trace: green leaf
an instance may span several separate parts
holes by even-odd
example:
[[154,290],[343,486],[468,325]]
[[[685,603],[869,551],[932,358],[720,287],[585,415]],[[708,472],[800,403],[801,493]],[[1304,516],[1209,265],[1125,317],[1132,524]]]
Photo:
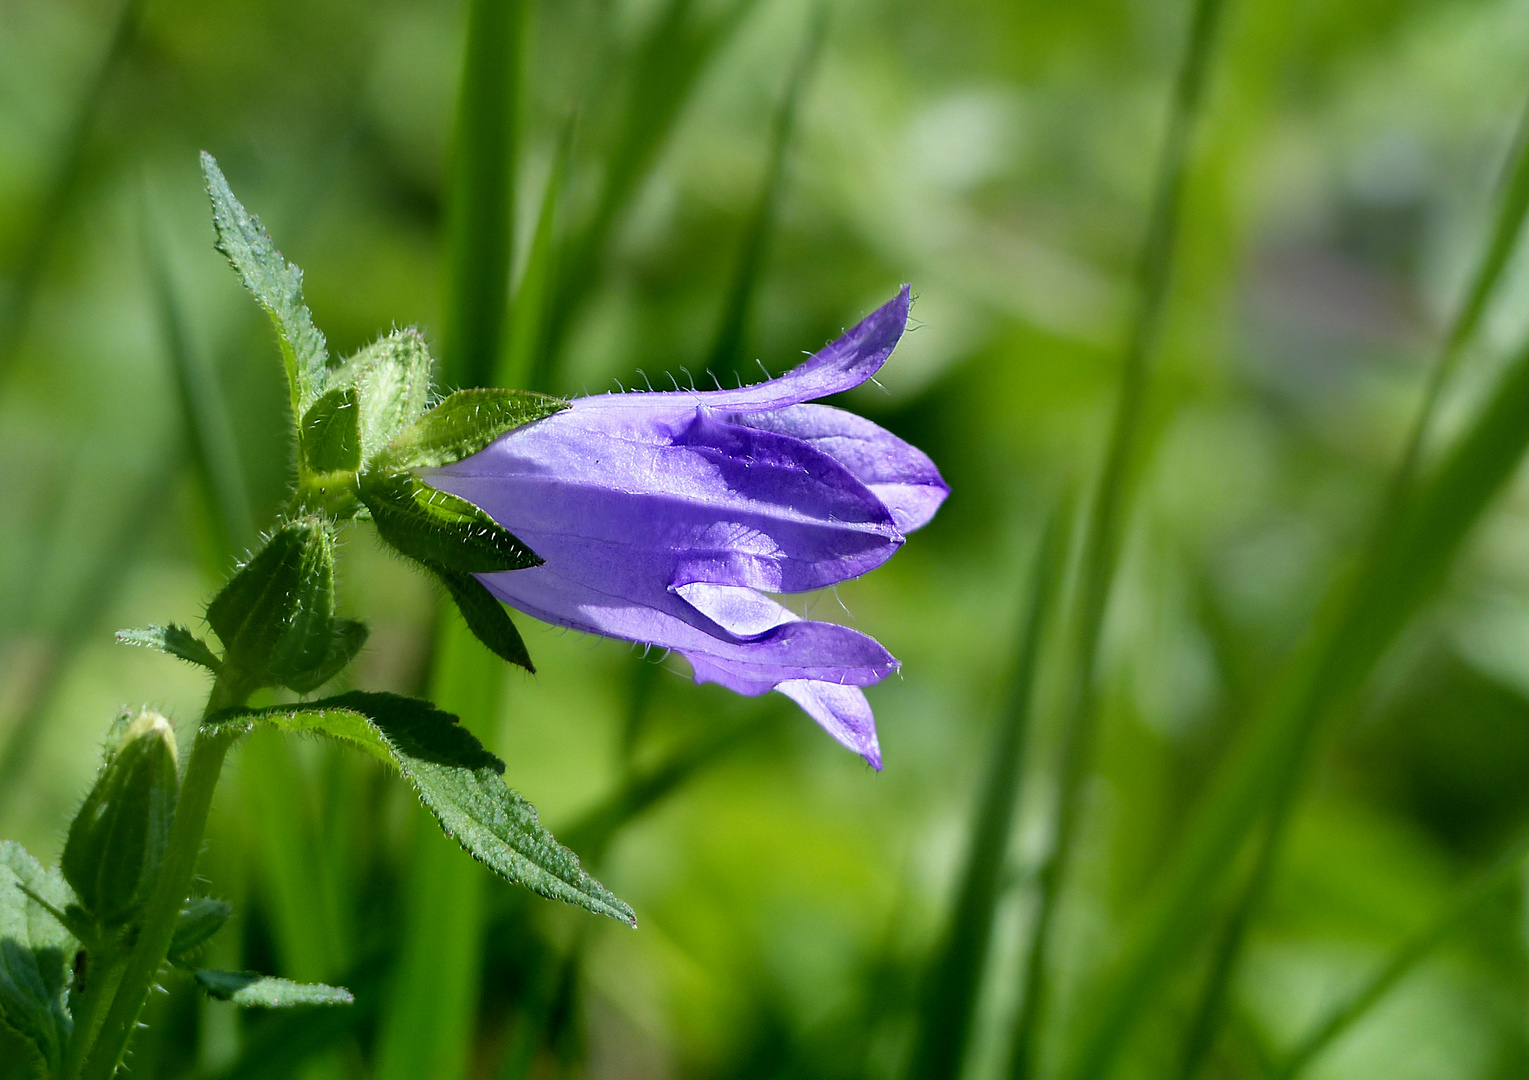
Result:
[[539,821],[534,808],[502,781],[503,764],[451,715],[425,702],[390,694],[354,692],[299,706],[278,706],[256,710],[230,710],[207,719],[208,728],[245,727],[264,722],[290,732],[318,732],[357,746],[397,768],[446,831],[474,857],[511,882],[521,884],[542,896],[567,902],[636,925],[633,911],[581,868],[577,856],[560,845]]
[[[44,904],[63,911],[75,900],[60,872],[45,869],[18,844],[0,841],[0,1021],[34,1045],[51,1075],[57,1072],[72,1025],[66,1006],[72,966],[79,944]],[[27,896],[28,891],[44,902]]]
[[445,466],[476,454],[507,432],[571,407],[566,400],[542,394],[517,390],[479,388],[457,391],[429,411],[388,445],[379,458],[378,468],[388,471]]
[[395,332],[360,351],[331,373],[327,384],[330,388],[353,386],[358,391],[359,425],[363,461],[369,461],[394,438],[425,413],[430,395],[431,359],[424,339],[416,330],[406,329]]
[[453,571],[435,564],[429,568],[446,587],[472,634],[496,655],[533,673],[535,669],[526,647],[505,606],[480,582],[470,574]]
[[484,573],[531,568],[544,561],[477,506],[459,497],[434,488],[410,474],[367,474],[361,478],[360,497],[372,514],[380,538],[405,555],[425,563],[467,573]]
[[110,757],[71,825],[61,861],[62,871],[86,913],[102,927],[123,927],[140,911],[156,881],[168,842],[179,790],[175,736],[169,722],[157,712],[145,709],[130,724],[120,745]]
[[354,996],[347,989],[319,984],[302,984],[253,972],[237,972],[199,969],[194,972],[195,979],[211,997],[243,1007],[278,1009],[312,1006],[352,1005]]
[[303,302],[301,270],[285,261],[256,217],[249,214],[233,194],[212,155],[203,152],[201,159],[209,196],[212,202],[218,249],[227,257],[246,287],[269,314],[276,329],[289,382],[294,417],[300,417],[323,389],[328,356],[324,335],[314,327],[310,312]]
[[187,628],[171,623],[162,626],[152,625],[143,629],[129,629],[118,631],[115,636],[118,642],[151,648],[202,666],[216,672],[222,663],[203,640],[197,637]]
[[207,897],[199,897],[188,900],[181,912],[175,928],[168,954],[170,960],[174,963],[185,965],[226,924],[232,913],[232,906],[225,901]]
[[305,469],[314,473],[353,472],[360,470],[362,458],[359,410],[359,393],[355,385],[336,386],[319,397],[303,416],[300,432],[301,457]]

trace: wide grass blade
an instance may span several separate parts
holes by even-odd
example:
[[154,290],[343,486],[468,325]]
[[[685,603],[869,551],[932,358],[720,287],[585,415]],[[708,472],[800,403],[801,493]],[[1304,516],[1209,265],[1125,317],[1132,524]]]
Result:
[[1097,721],[1096,679],[1099,641],[1116,570],[1121,535],[1139,456],[1139,444],[1150,380],[1150,362],[1159,335],[1171,281],[1188,152],[1203,98],[1224,0],[1196,0],[1187,48],[1177,79],[1149,222],[1138,268],[1138,304],[1127,342],[1114,424],[1084,534],[1075,624],[1077,636],[1069,722],[1064,739],[1054,837],[1040,875],[1036,917],[1032,926],[1011,1067],[1015,1080],[1025,1080],[1035,1074],[1038,1039],[1046,1006],[1046,978],[1056,906],[1070,861],[1081,809],[1081,795],[1092,760]]
[[996,724],[987,779],[974,816],[967,862],[945,940],[927,975],[915,1047],[908,1076],[913,1080],[954,1080],[962,1074],[997,910],[1003,891],[1006,860],[1022,774],[1035,694],[1034,687],[1042,641],[1060,584],[1067,545],[1068,503],[1055,509],[1043,533],[1030,576],[1028,600],[1015,646],[1007,702]]
[[1204,918],[1207,905],[1249,833],[1293,779],[1321,725],[1348,705],[1387,647],[1442,580],[1462,542],[1516,468],[1529,442],[1529,352],[1527,348],[1511,363],[1485,407],[1398,516],[1396,526],[1379,537],[1361,565],[1341,577],[1267,706],[1253,717],[1188,827],[1186,840],[1163,873],[1162,884],[1096,1007],[1088,1009],[1079,1050],[1063,1075],[1068,1080],[1103,1077],[1139,1015],[1156,996],[1156,988]]
[[777,217],[786,163],[802,95],[820,55],[827,24],[827,8],[821,3],[817,4],[774,120],[764,177],[759,196],[745,226],[734,271],[725,298],[717,333],[706,366],[721,381],[729,384],[743,378],[749,319],[759,280],[767,260],[770,241]]
[[489,385],[499,364],[507,313],[513,239],[522,45],[529,6],[521,0],[472,0],[468,5],[465,53],[456,114],[448,208],[448,279],[443,368],[446,382],[453,388]]
[[756,0],[729,0],[719,14],[696,14],[694,0],[669,0],[634,56],[632,75],[624,96],[627,106],[612,143],[604,157],[606,167],[601,189],[591,215],[571,239],[559,271],[548,323],[545,350],[556,354],[575,311],[596,278],[597,264],[619,219],[650,173],[706,67],[750,9]]
[[[522,42],[529,11],[520,0],[470,0],[456,119],[448,210],[445,373],[454,389],[482,385],[492,379],[504,348],[511,262]],[[410,1080],[426,1076],[452,1080],[465,1074],[475,1033],[479,992],[484,874],[436,829],[421,827],[408,874],[411,883],[392,991],[386,1007],[375,1076],[380,1080]],[[454,613],[443,608],[436,626],[430,697],[441,707],[459,715],[467,727],[490,743],[503,700],[505,664],[479,644]]]
[[[1437,406],[1465,344],[1472,338],[1516,243],[1529,208],[1529,110],[1526,106],[1501,183],[1501,197],[1493,231],[1466,296],[1443,341],[1403,455],[1393,475],[1374,526],[1372,546],[1381,551],[1394,530],[1399,527]],[[1250,921],[1273,873],[1305,769],[1296,768],[1287,775],[1285,784],[1276,794],[1251,872],[1235,898],[1222,930],[1213,947],[1208,974],[1187,1032],[1180,1073],[1182,1080],[1192,1080],[1214,1042],[1226,994]]]

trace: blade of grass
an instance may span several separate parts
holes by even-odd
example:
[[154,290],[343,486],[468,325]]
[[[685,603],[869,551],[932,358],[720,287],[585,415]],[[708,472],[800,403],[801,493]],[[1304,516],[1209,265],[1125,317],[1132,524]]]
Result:
[[[376,1080],[451,1080],[465,1076],[476,1029],[486,872],[463,854],[454,840],[445,836],[420,813],[414,854],[408,872],[408,907],[393,978],[393,989],[385,1005],[378,1047]],[[502,707],[506,665],[475,638],[454,610],[442,607],[429,696],[441,708],[456,714],[479,738],[489,742]]]
[[1191,821],[1184,842],[1160,878],[1162,882],[1095,1008],[1088,1009],[1079,1050],[1063,1074],[1066,1080],[1090,1080],[1103,1076],[1182,945],[1204,921],[1204,911],[1219,881],[1249,833],[1293,778],[1321,726],[1352,701],[1381,655],[1442,579],[1466,536],[1519,463],[1529,439],[1529,352],[1527,348],[1509,365],[1493,395],[1425,483],[1396,515],[1396,527],[1379,534],[1367,555],[1350,573],[1341,574],[1309,635],[1262,710],[1254,715]]
[[827,24],[827,9],[821,1],[814,7],[805,36],[774,119],[763,182],[756,203],[745,226],[734,272],[725,297],[717,333],[706,365],[720,381],[729,383],[743,377],[748,326],[757,284],[766,263],[771,235],[777,218],[788,150],[792,139],[802,94],[820,55]]
[[31,230],[21,245],[21,254],[4,323],[0,325],[0,383],[10,371],[23,336],[40,281],[73,199],[77,195],[86,153],[113,76],[137,37],[143,0],[122,0],[111,34],[87,86],[83,90],[57,156],[40,208],[32,218]]
[[[512,249],[513,191],[522,42],[529,10],[520,0],[470,0],[457,111],[450,191],[445,372],[460,387],[484,384],[492,377],[503,355]],[[433,827],[420,827],[408,876],[410,884],[401,948],[384,1017],[375,1073],[378,1080],[455,1079],[465,1075],[476,1030],[485,881],[481,870]],[[503,703],[505,665],[475,640],[450,605],[443,605],[435,627],[430,698],[455,714],[490,746]]]
[[730,0],[719,15],[696,15],[694,0],[670,0],[636,52],[630,84],[625,94],[626,110],[605,160],[607,164],[601,190],[590,217],[571,241],[559,272],[548,322],[545,349],[550,355],[558,352],[574,312],[596,278],[597,264],[619,219],[650,173],[697,84],[699,77],[756,0]]
[[251,500],[225,398],[211,365],[193,349],[180,302],[160,236],[160,228],[145,185],[142,194],[141,217],[144,251],[165,347],[173,369],[184,431],[197,477],[213,511],[210,515],[222,554],[230,557],[245,549],[255,538]]
[[1348,999],[1329,1013],[1271,1073],[1275,1080],[1293,1080],[1324,1050],[1361,1019],[1418,963],[1443,942],[1490,899],[1516,880],[1529,853],[1529,831],[1519,837],[1499,858],[1465,886],[1426,924],[1407,936],[1392,953]]
[[[1501,193],[1493,230],[1469,289],[1445,337],[1427,383],[1419,411],[1375,522],[1371,548],[1380,551],[1405,512],[1407,497],[1413,485],[1438,402],[1465,345],[1471,340],[1520,235],[1529,206],[1529,110],[1526,106],[1499,185]],[[1305,769],[1300,765],[1289,772],[1286,785],[1277,792],[1264,835],[1259,843],[1254,868],[1235,898],[1220,936],[1214,945],[1210,967],[1186,1035],[1180,1070],[1181,1080],[1192,1080],[1213,1044],[1224,1007],[1224,1000],[1250,921],[1272,875]]]
[[4,811],[5,800],[22,789],[21,781],[31,761],[45,722],[61,686],[62,678],[111,606],[124,583],[147,535],[151,532],[169,498],[173,471],[167,465],[150,469],[138,483],[134,498],[128,502],[129,512],[122,516],[121,526],[88,569],[59,621],[43,663],[47,666],[31,681],[32,695],[18,708],[8,739],[0,749],[0,814]]
[[962,1074],[1002,887],[1012,824],[1022,775],[1034,696],[1034,684],[1042,640],[1060,584],[1067,545],[1066,530],[1069,508],[1065,502],[1054,510],[1042,534],[1031,572],[1025,613],[1015,643],[1007,701],[995,727],[986,784],[975,810],[967,862],[943,947],[929,968],[920,1012],[918,1034],[909,1072],[910,1080],[954,1080]]
[[495,386],[546,390],[550,384],[551,362],[546,340],[552,289],[556,281],[562,211],[568,167],[575,127],[575,117],[568,117],[559,136],[525,266],[513,300],[508,344],[496,377]]
[[1116,569],[1123,522],[1134,477],[1150,375],[1150,362],[1160,331],[1172,274],[1187,158],[1210,67],[1223,0],[1196,0],[1185,55],[1177,77],[1149,222],[1138,268],[1138,303],[1127,343],[1114,425],[1085,531],[1075,623],[1078,637],[1069,722],[1064,741],[1053,840],[1039,878],[1037,909],[1031,932],[1010,1071],[1015,1080],[1027,1080],[1036,1072],[1037,1040],[1046,1008],[1046,977],[1057,901],[1070,860],[1097,726],[1096,680],[1099,640]]
[[1388,505],[1394,510],[1410,485],[1422,456],[1442,392],[1453,374],[1464,346],[1473,337],[1519,237],[1529,208],[1529,104],[1526,104],[1500,183],[1500,202],[1491,239],[1469,289],[1450,327],[1431,375],[1400,466],[1396,475]]
[[453,388],[489,385],[499,365],[508,305],[513,236],[522,45],[529,6],[522,0],[471,0],[468,6],[465,52],[456,114],[448,214],[448,279],[444,358],[444,380]]

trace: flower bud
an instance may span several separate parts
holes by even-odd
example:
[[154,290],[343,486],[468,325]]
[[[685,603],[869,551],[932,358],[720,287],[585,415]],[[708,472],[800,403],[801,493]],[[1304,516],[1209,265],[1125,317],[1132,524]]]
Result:
[[144,903],[155,882],[168,840],[178,794],[177,753],[173,729],[163,715],[146,709],[130,722],[115,749],[111,751],[96,783],[72,823],[61,862],[63,872],[85,912],[103,927],[121,926],[130,921]]

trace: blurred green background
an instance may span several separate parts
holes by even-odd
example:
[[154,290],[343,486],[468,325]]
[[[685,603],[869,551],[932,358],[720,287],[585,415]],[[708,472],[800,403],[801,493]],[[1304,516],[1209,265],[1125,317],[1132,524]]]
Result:
[[[483,278],[511,308],[502,340],[477,361],[453,333],[464,221],[477,222],[460,166],[487,148],[463,83],[469,11],[447,0],[0,0],[0,833],[53,860],[117,709],[151,703],[190,730],[208,689],[197,670],[111,640],[117,627],[189,621],[279,508],[290,472],[283,385],[270,328],[216,252],[195,153],[210,150],[304,278],[315,320],[344,355],[394,326],[421,326],[455,386],[487,377],[572,394],[786,368],[911,281],[916,298],[910,332],[880,376],[842,401],[930,452],[954,491],[940,515],[880,571],[805,601],[808,612],[874,633],[905,667],[872,691],[887,769],[876,775],[782,699],[738,699],[636,649],[519,621],[540,671],[534,678],[461,652],[428,584],[358,530],[344,549],[342,605],[374,628],[351,685],[440,696],[508,761],[507,779],[639,914],[637,932],[515,892],[444,844],[402,785],[372,764],[319,743],[252,737],[233,755],[215,806],[203,876],[240,914],[216,945],[216,964],[352,986],[354,1010],[241,1017],[170,979],[135,1046],[131,1075],[146,1077],[1004,1077],[1069,723],[1069,652],[1053,627],[1042,649],[1021,782],[1001,787],[1019,814],[1000,839],[981,970],[939,967],[998,739],[1036,550],[1052,507],[1096,483],[1110,425],[1174,86],[1192,19],[1185,0],[506,0],[484,62],[510,79],[509,255]],[[1491,234],[1529,80],[1529,7],[1521,0],[1226,0],[1189,146],[1174,261],[1097,669],[1098,735],[1081,781],[1078,841],[1059,889],[1035,1072],[1062,1075],[1143,904],[1248,716],[1313,620],[1331,579],[1362,548],[1444,335]],[[1307,1033],[1500,856],[1529,819],[1529,487],[1517,479],[1468,539],[1444,582],[1320,737],[1201,1055],[1190,1034],[1234,888],[1206,898],[1213,915],[1146,992],[1113,1076],[1271,1076]],[[1308,1066],[1311,1077],[1509,1077],[1529,1071],[1529,881],[1512,860],[1454,928]],[[1514,258],[1440,405],[1438,444],[1464,428],[1529,330],[1529,268]],[[971,1035],[937,1067],[922,1053],[969,997]],[[0,1032],[0,1078],[26,1075],[19,1047]],[[1252,874],[1250,842],[1226,877]]]

